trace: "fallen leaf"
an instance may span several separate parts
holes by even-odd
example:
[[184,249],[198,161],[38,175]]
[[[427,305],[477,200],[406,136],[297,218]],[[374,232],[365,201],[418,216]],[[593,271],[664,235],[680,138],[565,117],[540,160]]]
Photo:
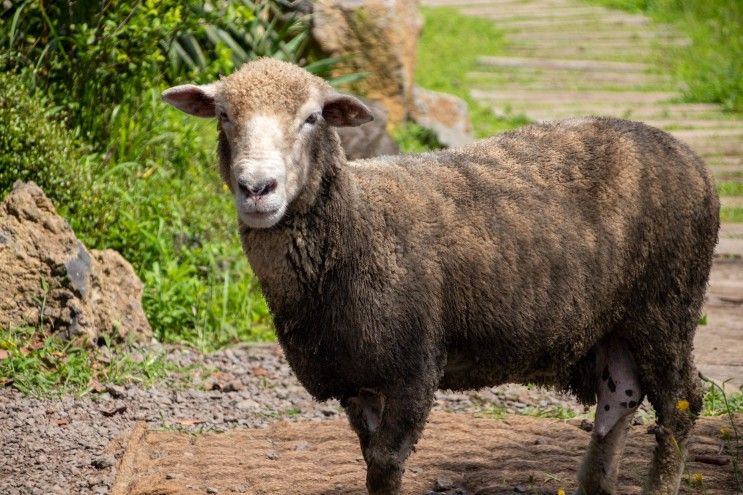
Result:
[[96,379],[92,379],[89,384],[89,386],[91,390],[97,393],[102,393],[106,391],[106,387],[97,380]]
[[9,353],[8,351],[4,349],[0,349],[0,361],[9,357]]
[[257,367],[253,367],[252,369],[252,373],[256,376],[269,376],[269,372],[264,368],[259,366]]

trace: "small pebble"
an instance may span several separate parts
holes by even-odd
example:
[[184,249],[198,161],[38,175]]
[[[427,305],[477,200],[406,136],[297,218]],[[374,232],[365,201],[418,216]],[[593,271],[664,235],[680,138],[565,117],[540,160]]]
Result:
[[453,480],[447,477],[440,477],[435,480],[434,490],[437,492],[443,492],[453,488],[454,484]]

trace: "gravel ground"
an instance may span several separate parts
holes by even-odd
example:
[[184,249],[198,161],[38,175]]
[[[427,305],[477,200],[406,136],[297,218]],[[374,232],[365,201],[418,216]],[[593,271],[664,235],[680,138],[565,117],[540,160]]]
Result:
[[[146,390],[137,386],[109,387],[107,392],[89,394],[81,398],[32,399],[8,387],[0,390],[0,493],[9,495],[22,494],[104,494],[109,492],[115,476],[115,463],[124,451],[121,441],[137,421],[146,421],[150,428],[175,429],[190,431],[222,431],[237,427],[261,427],[279,419],[302,420],[322,420],[343,415],[338,402],[318,403],[312,399],[296,380],[277,345],[262,345],[232,348],[208,355],[177,348],[167,350],[171,359],[182,365],[202,365],[217,370],[196,378],[188,388],[165,382]],[[524,412],[531,408],[548,409],[561,408],[583,413],[585,409],[569,397],[548,390],[509,385],[466,393],[439,392],[436,408],[449,411],[488,411]]]

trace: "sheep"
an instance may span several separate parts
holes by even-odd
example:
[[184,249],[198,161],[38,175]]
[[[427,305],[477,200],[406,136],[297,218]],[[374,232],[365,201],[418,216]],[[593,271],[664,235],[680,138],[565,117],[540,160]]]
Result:
[[661,131],[640,123],[601,117],[535,124],[460,148],[347,162],[334,128],[363,125],[373,117],[357,98],[337,92],[319,78],[292,64],[260,58],[212,84],[176,86],[162,93],[164,101],[192,115],[217,118],[219,133],[217,151],[221,175],[234,197],[242,246],[274,316],[277,338],[301,384],[318,400],[339,399],[358,438],[367,467],[367,491],[374,495],[399,493],[404,463],[421,434],[437,389],[466,390],[512,382],[540,384],[571,392],[586,405],[598,402],[595,428],[578,476],[578,493],[615,494],[619,460],[633,413],[646,394],[657,414],[656,447],[643,494],[672,494],[678,491],[687,437],[702,406],[702,387],[692,359],[692,343],[708,279],[719,223],[719,199],[705,165],[688,147]]

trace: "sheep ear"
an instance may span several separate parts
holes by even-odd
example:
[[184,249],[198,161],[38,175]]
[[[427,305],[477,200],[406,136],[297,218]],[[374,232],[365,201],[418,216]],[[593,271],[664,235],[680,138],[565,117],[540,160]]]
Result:
[[215,116],[215,108],[214,97],[216,90],[215,84],[197,85],[187,84],[170,88],[163,92],[161,96],[162,100],[184,112],[195,116],[207,118]]
[[338,93],[334,93],[326,97],[323,105],[322,114],[324,119],[331,125],[337,127],[351,127],[358,126],[373,120],[373,116],[368,107],[357,98],[351,96]]

